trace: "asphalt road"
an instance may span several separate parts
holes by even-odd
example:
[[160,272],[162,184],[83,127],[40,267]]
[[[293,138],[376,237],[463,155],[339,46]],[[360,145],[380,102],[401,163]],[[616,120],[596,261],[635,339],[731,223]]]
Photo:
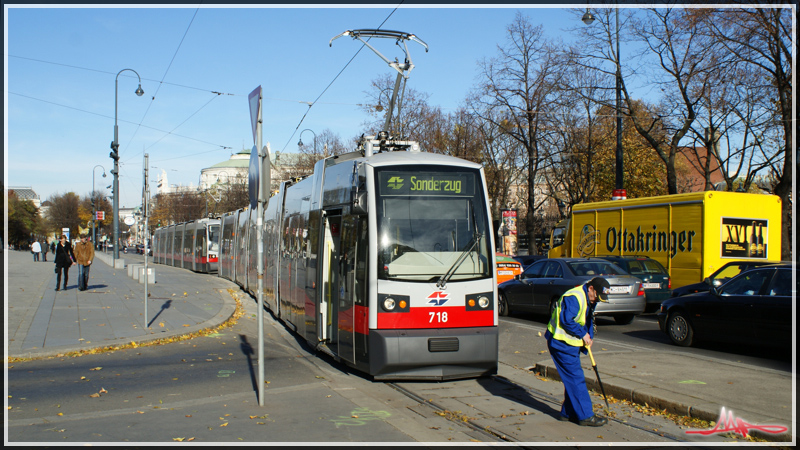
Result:
[[[597,317],[598,328],[596,336],[597,342],[615,349],[647,350],[655,352],[675,352],[704,357],[790,373],[792,372],[792,352],[784,349],[771,349],[760,346],[730,346],[723,343],[704,342],[692,347],[682,347],[672,344],[667,335],[660,330],[655,314],[646,314],[636,317],[632,323],[627,325],[619,325],[611,318]],[[548,318],[531,314],[514,314],[508,317],[501,317],[502,321],[522,327],[518,333],[524,334],[526,327],[533,332],[545,334]]]

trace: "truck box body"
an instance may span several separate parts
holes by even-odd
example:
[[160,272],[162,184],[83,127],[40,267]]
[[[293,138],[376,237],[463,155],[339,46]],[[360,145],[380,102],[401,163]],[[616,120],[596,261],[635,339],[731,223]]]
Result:
[[670,273],[673,288],[699,282],[730,260],[781,260],[781,205],[779,196],[717,191],[693,193],[573,205],[570,219],[560,222],[552,232],[549,257],[581,257],[611,255],[642,255],[658,260]]

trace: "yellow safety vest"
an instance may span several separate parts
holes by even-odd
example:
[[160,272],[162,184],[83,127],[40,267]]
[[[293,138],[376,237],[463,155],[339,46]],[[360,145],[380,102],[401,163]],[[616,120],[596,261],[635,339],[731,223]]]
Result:
[[571,289],[565,293],[557,303],[550,321],[548,325],[548,329],[555,339],[559,340],[573,346],[580,347],[584,345],[582,337],[578,338],[568,333],[561,326],[560,319],[563,298],[567,296],[574,296],[578,299],[579,307],[579,311],[573,320],[580,325],[585,325],[586,319],[586,312],[588,304],[585,292],[582,285]]

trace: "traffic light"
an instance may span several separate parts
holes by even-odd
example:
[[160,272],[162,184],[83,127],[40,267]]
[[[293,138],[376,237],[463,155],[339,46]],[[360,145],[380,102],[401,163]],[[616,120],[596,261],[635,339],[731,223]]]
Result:
[[112,152],[109,154],[110,158],[116,161],[119,161],[118,146],[114,141],[112,141],[111,146]]

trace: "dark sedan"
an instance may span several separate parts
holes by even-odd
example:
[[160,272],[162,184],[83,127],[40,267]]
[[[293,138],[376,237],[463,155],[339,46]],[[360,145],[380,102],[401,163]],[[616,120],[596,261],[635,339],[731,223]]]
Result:
[[611,286],[608,303],[602,302],[597,304],[595,315],[613,316],[616,322],[620,324],[630,323],[636,315],[641,314],[645,308],[645,299],[641,280],[627,273],[618,266],[605,260],[596,258],[554,258],[536,261],[525,269],[522,274],[498,286],[499,300],[499,315],[507,315],[513,311],[523,311],[544,314],[550,314],[557,301],[567,290],[582,284],[596,276],[601,276],[608,280]]
[[677,297],[698,292],[707,292],[712,287],[716,287],[720,286],[733,277],[743,272],[752,268],[764,265],[775,264],[779,262],[773,261],[732,261],[725,264],[701,282],[688,285],[673,289],[672,293],[672,297]]
[[597,256],[600,258],[605,259],[619,266],[632,275],[637,277],[643,281],[642,285],[645,293],[646,307],[646,312],[656,312],[659,308],[661,302],[667,299],[671,296],[671,279],[667,270],[657,261],[651,258],[644,256],[627,256]]
[[658,316],[660,329],[667,334],[675,345],[690,346],[699,340],[710,340],[747,343],[764,342],[772,346],[792,346],[792,275],[794,270],[791,263],[762,266],[743,272],[720,287],[713,287],[708,291],[668,299],[662,303]]

